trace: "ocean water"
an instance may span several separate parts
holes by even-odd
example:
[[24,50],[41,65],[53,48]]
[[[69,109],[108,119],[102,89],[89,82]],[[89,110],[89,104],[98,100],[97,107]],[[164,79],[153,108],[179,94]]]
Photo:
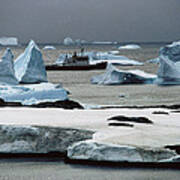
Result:
[[[130,106],[137,105],[148,105],[177,104],[180,102],[180,98],[179,94],[180,90],[180,86],[169,86],[145,85],[134,85],[112,86],[92,85],[90,82],[91,77],[96,75],[101,74],[106,70],[95,70],[91,71],[47,71],[49,82],[60,84],[62,84],[65,89],[69,90],[70,94],[69,97],[80,102],[84,104],[97,105],[126,105]],[[126,56],[131,59],[137,60],[145,63],[144,66],[125,66],[127,67],[120,66],[117,68],[125,70],[139,69],[144,71],[150,73],[156,74],[158,69],[158,65],[154,64],[146,63],[147,60],[154,58],[158,56],[159,48],[166,44],[143,44],[141,49],[135,50],[120,50],[118,54]],[[61,53],[73,53],[74,51],[79,52],[81,47],[69,47],[60,45],[56,45],[56,50],[42,50],[43,58],[46,64],[50,64],[55,63],[56,60]],[[90,45],[84,47],[85,51],[106,51],[117,50],[117,46],[105,45],[100,45],[96,46]],[[12,50],[15,58],[24,51],[25,46],[20,47],[13,47]],[[1,57],[5,49],[5,48],[1,48],[0,53]],[[40,45],[41,50],[45,45]],[[123,97],[121,96],[123,93]]]

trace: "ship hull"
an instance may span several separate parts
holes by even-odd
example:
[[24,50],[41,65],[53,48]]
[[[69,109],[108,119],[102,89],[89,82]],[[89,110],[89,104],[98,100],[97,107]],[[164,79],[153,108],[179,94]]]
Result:
[[67,70],[83,70],[81,71],[86,70],[91,70],[102,69],[106,69],[107,63],[108,62],[104,62],[100,63],[92,65],[88,65],[80,66],[81,65],[77,66],[61,66],[54,64],[50,65],[46,65],[46,70],[52,71]]

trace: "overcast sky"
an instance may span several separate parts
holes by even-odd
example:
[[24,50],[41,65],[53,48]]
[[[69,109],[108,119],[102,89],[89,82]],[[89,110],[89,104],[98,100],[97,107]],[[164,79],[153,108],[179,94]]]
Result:
[[30,39],[34,39],[35,41],[43,43],[48,42],[57,43],[62,41],[65,37],[69,36],[75,39],[83,39],[91,41],[95,40],[100,41],[158,41],[172,41],[180,39],[180,0],[0,0],[0,36],[15,36],[19,38],[20,42],[26,42]]

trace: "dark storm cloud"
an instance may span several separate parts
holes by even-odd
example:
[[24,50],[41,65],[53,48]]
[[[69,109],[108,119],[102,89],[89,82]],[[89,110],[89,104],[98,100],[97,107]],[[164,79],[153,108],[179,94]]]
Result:
[[170,41],[180,39],[180,22],[179,18],[180,14],[180,0],[0,0],[0,36],[17,36],[22,42],[33,39],[39,42],[61,42],[65,37],[70,36],[77,39],[79,38],[89,40],[125,41]]

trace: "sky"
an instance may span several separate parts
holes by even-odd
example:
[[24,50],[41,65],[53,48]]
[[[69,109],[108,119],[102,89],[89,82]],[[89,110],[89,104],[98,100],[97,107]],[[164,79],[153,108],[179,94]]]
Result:
[[0,37],[5,36],[17,36],[20,42],[25,43],[31,38],[39,43],[61,43],[65,37],[71,37],[74,39],[84,39],[90,41],[111,41],[126,42],[130,41],[139,42],[148,42],[171,41],[180,40],[180,0],[0,0]]

